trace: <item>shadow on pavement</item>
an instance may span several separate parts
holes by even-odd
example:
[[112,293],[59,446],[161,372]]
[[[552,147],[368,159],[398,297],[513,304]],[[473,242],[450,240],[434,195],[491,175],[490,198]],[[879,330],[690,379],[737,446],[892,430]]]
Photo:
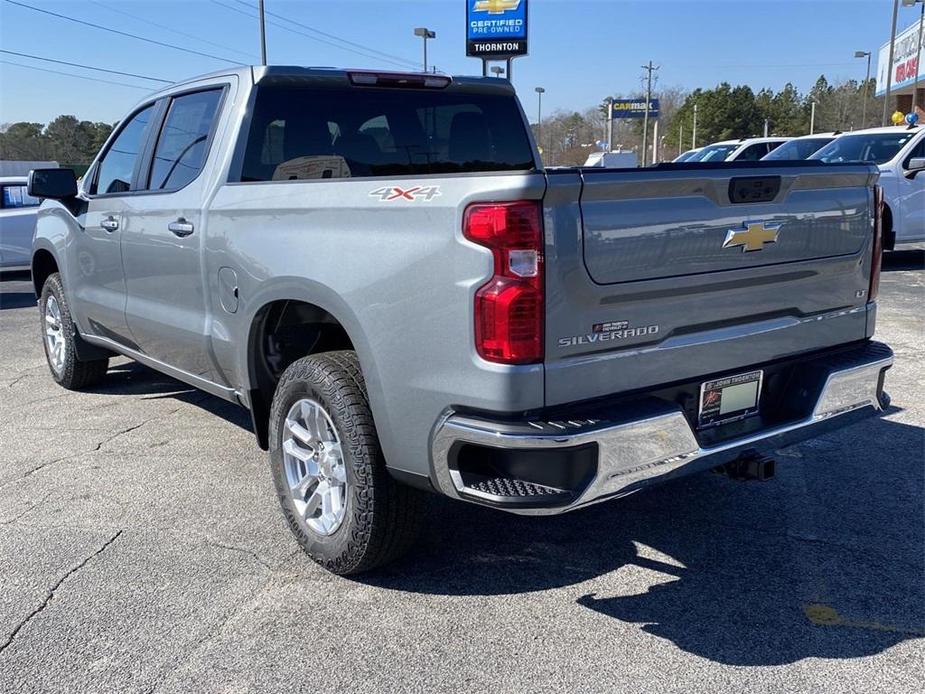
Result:
[[27,270],[23,271],[17,270],[0,270],[0,283],[7,282],[17,284],[4,286],[0,285],[0,310],[26,308],[24,307],[36,306],[36,298],[31,286],[31,273]]
[[[421,547],[403,562],[360,580],[383,588],[430,594],[467,595],[517,594],[573,586],[570,601],[604,616],[641,625],[641,630],[671,641],[686,651],[714,661],[736,665],[777,665],[809,658],[858,658],[876,653],[907,639],[925,636],[925,506],[923,502],[923,428],[882,420],[868,420],[851,429],[781,452],[778,478],[768,483],[738,483],[710,473],[685,478],[628,498],[559,517],[524,518],[458,503],[434,504],[429,531]],[[617,587],[614,594],[598,594],[578,584],[616,572],[602,584]],[[618,590],[631,580],[637,595]]]
[[921,249],[915,249],[913,250],[903,250],[887,252],[883,255],[882,262],[882,271],[886,272],[893,271],[899,271],[920,270],[925,269],[925,250]]
[[111,366],[105,378],[99,384],[84,389],[84,392],[118,395],[132,395],[147,399],[162,399],[171,398],[183,402],[192,404],[245,430],[251,431],[250,414],[242,407],[211,395],[133,361],[125,361]]
[[17,309],[36,306],[36,298],[33,291],[27,292],[6,292],[0,293],[0,310]]

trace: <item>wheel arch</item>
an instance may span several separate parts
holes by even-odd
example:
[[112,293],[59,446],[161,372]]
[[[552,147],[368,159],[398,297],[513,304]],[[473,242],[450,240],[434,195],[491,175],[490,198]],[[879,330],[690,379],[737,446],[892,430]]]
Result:
[[35,294],[37,298],[41,295],[42,289],[48,277],[55,272],[61,272],[61,267],[53,251],[43,244],[35,248],[32,255],[31,264],[31,276]]
[[261,448],[267,450],[270,405],[280,376],[287,366],[298,358],[326,351],[345,349],[355,351],[360,362],[374,412],[378,396],[378,380],[375,365],[366,337],[355,315],[338,296],[323,296],[328,292],[314,292],[300,283],[298,290],[288,282],[288,287],[266,288],[250,303],[251,308],[247,311],[246,330],[239,348],[239,370],[246,383],[247,399],[255,435]]

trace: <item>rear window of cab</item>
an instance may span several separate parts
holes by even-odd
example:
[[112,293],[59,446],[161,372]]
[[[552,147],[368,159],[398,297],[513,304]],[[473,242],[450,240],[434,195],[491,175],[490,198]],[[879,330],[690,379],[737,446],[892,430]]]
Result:
[[532,170],[535,166],[532,148],[516,98],[512,95],[444,90],[363,88],[305,88],[290,84],[282,85],[262,85],[258,87],[238,173],[232,180],[247,182],[349,178],[381,176]]

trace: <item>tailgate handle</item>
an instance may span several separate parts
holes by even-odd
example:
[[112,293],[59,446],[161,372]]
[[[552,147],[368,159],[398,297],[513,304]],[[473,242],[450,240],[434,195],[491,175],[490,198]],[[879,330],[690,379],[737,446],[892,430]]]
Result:
[[774,200],[780,191],[781,185],[781,176],[765,176],[763,177],[747,177],[731,178],[729,186],[729,197],[732,204],[767,202]]

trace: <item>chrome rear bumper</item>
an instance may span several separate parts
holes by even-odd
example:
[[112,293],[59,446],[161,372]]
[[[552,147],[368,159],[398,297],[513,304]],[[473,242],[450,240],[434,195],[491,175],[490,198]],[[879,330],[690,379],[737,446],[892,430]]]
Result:
[[[554,421],[498,421],[448,412],[437,425],[432,440],[432,477],[438,489],[449,496],[525,514],[556,514],[627,494],[658,482],[730,462],[746,452],[768,452],[858,421],[882,410],[887,398],[882,394],[883,374],[893,363],[892,351],[885,345],[872,342],[854,351],[837,355],[830,360],[818,360],[826,375],[808,416],[703,448],[679,405],[650,399],[632,403],[620,413],[608,412],[606,418],[558,419]],[[570,495],[552,494],[543,485],[518,485],[520,498],[485,491],[485,485],[469,486],[454,463],[461,446],[467,445],[525,453],[568,451],[591,445],[596,448],[597,464],[593,475]]]

